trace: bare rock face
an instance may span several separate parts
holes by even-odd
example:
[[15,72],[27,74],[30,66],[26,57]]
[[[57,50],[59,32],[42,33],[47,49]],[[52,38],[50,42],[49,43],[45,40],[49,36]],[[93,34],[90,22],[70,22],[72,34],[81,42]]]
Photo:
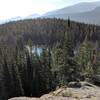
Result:
[[[22,97],[16,98],[18,97],[14,98],[8,100],[100,100],[100,87],[98,87],[87,82],[77,82],[79,83],[75,82],[73,82],[69,83],[69,85],[71,87],[62,87],[58,89],[53,92],[51,92],[48,94],[46,94],[42,96],[39,98],[32,98]],[[78,83],[78,87],[77,89],[77,85]]]

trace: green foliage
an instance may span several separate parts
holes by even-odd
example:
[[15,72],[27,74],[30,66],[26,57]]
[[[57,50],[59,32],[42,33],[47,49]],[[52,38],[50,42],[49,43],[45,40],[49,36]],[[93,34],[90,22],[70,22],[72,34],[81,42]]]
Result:
[[79,71],[77,65],[77,63],[74,58],[74,52],[72,37],[70,33],[65,33],[65,35],[64,40],[62,44],[58,44],[54,50],[54,53],[53,58],[54,58],[53,62],[54,64],[52,68],[53,72],[56,73],[56,76],[55,76],[58,83],[58,84],[62,85],[61,84],[65,85],[64,84],[66,85],[69,81],[73,81],[77,79],[76,78],[78,75]]
[[[78,63],[80,67],[80,71],[84,73],[88,73],[89,69],[90,70],[92,70],[91,65],[91,61],[92,49],[93,49],[91,45],[92,44],[87,41],[84,41],[82,45],[80,46],[78,58]],[[90,71],[90,72],[91,72],[92,71]]]
[[99,60],[98,59],[99,55],[96,55],[98,54],[93,52],[97,52],[96,51],[93,46],[92,43],[86,40],[81,44],[81,45],[79,49],[79,53],[78,53],[76,58],[77,58],[78,65],[80,66],[80,73],[84,75],[89,77],[90,76],[95,74],[99,74],[100,72],[99,68],[100,64],[99,66]]

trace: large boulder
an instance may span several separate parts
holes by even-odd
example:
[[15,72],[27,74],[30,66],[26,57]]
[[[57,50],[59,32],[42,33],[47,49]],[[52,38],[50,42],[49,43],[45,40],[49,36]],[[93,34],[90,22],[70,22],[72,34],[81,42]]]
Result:
[[56,89],[57,90],[51,92],[48,94],[46,94],[42,96],[39,98],[35,98],[33,97],[34,98],[29,97],[31,98],[27,97],[17,97],[9,99],[10,100],[100,100],[100,87],[94,85],[90,83],[82,81],[78,82],[71,82],[69,83],[69,87],[67,86],[60,87]]

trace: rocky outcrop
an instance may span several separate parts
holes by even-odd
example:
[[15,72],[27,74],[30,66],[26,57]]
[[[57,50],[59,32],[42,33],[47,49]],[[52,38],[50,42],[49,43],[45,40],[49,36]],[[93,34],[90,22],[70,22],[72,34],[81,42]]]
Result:
[[69,87],[67,87],[65,86],[58,89],[54,91],[49,93],[50,94],[46,94],[42,96],[39,98],[31,98],[23,97],[8,99],[11,100],[100,100],[100,87],[98,87],[87,82],[71,82],[70,84],[69,82]]

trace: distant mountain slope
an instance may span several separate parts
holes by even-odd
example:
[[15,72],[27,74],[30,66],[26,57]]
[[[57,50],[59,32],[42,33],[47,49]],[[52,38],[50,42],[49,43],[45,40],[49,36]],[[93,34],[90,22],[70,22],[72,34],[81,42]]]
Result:
[[22,20],[27,19],[32,19],[40,17],[40,15],[36,14],[32,14],[34,15],[30,15],[25,17],[16,16],[16,17],[5,20],[0,20],[0,24],[8,23],[9,22]]
[[[83,22],[88,23],[95,24],[99,24],[100,26],[100,7],[95,8],[93,11],[88,12],[80,13],[69,15],[72,20]],[[69,16],[67,15],[66,15],[64,16]]]
[[23,20],[25,18],[19,17],[21,16],[17,16],[6,20],[0,20],[0,24],[9,23],[7,22],[16,21]]
[[48,18],[55,18],[53,17],[57,18],[68,19],[69,16],[71,19],[72,20],[82,22],[93,24],[100,24],[99,17],[100,19],[100,13],[99,15],[100,11],[99,13],[100,9],[100,1],[96,2],[86,2],[80,3],[67,7],[53,11],[52,11],[40,16],[41,15],[35,14],[34,14],[27,16],[23,18],[20,17],[20,16],[13,18],[5,20],[0,20],[0,24],[3,24],[11,21],[15,21],[27,19],[32,19],[41,17],[39,18],[45,18],[43,17]]
[[82,3],[69,7],[62,9],[52,12],[45,14],[44,17],[49,18],[55,18],[53,17],[57,18],[68,19],[69,16],[71,20],[82,22],[93,24],[99,24],[100,26],[100,2],[95,2],[93,3]]
[[88,2],[90,3],[83,2],[85,3],[80,3],[67,7],[57,10],[50,12],[49,12],[44,15],[48,15],[59,14],[70,14],[84,12],[91,11],[97,7],[100,6],[100,2],[90,2],[92,3]]
[[31,19],[39,17],[41,15],[35,14],[33,14],[28,16],[27,15],[26,19]]

